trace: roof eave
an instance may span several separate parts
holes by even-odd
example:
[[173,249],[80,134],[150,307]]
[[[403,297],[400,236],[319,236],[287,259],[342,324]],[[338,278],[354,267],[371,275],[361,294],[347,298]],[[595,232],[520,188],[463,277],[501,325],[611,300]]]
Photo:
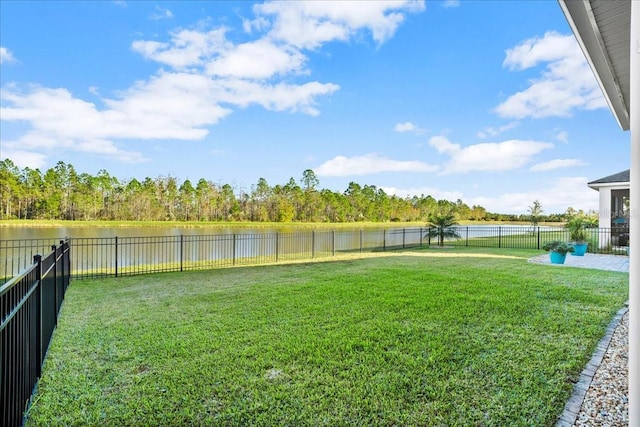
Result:
[[589,64],[620,127],[624,130],[630,130],[629,112],[625,103],[623,94],[612,66],[598,26],[594,19],[589,0],[558,0],[560,6]]
[[630,188],[630,182],[609,182],[607,183],[587,183],[587,186],[592,189],[597,190],[604,187],[619,187],[619,189],[626,189]]

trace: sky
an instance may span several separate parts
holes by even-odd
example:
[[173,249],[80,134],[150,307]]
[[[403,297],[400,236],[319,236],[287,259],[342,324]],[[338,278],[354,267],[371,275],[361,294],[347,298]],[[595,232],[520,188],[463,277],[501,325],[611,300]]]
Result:
[[586,183],[629,168],[630,135],[619,128],[557,1],[287,1],[283,2],[215,1],[1,1],[0,9],[0,159],[9,158],[19,167],[47,169],[62,161],[73,165],[77,172],[95,174],[102,168],[121,180],[168,177],[197,182],[201,177],[217,184],[231,184],[237,193],[250,192],[261,177],[271,186],[301,180],[304,170],[313,169],[320,187],[343,193],[351,182],[377,187],[402,197],[427,196],[481,206],[492,212],[523,214],[538,199],[545,213],[561,213],[568,209],[598,210],[598,193]]

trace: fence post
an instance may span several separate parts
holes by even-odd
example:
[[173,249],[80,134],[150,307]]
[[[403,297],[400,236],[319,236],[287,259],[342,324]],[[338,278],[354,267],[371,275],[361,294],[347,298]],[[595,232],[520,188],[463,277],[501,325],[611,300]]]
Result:
[[405,249],[405,234],[406,230],[407,229],[403,228],[403,235],[402,248]]
[[[233,233],[232,246],[232,265],[236,266],[236,233]],[[276,243],[276,261],[277,259],[277,241]]]
[[312,230],[312,255],[311,253],[312,260],[315,256],[315,232],[316,231]]
[[386,251],[386,229],[383,229],[383,251]]
[[280,261],[279,260],[279,232],[276,231],[275,235],[276,239],[276,262]]
[[60,279],[62,284],[61,288],[63,296],[63,299],[66,292],[65,279],[66,278],[65,271],[66,273],[65,264],[65,248],[64,241],[60,239],[59,243],[60,247],[60,258],[61,256],[60,263]]
[[42,364],[44,356],[44,351],[42,343],[43,334],[42,332],[43,328],[42,321],[43,300],[42,283],[42,257],[39,253],[33,256],[33,261],[36,265],[36,280],[37,284],[36,293],[36,303],[37,307],[35,315],[36,317],[35,321],[36,325],[36,357],[37,355],[36,377],[41,377],[42,369]]
[[466,237],[465,246],[468,247],[469,239],[469,226],[467,226],[466,229]]
[[65,249],[64,242],[60,240],[59,248],[59,252],[60,256],[59,261],[58,275],[58,279],[60,282],[60,287],[59,287],[61,294],[61,299],[59,303],[58,310],[59,311],[61,307],[62,302],[64,299],[66,293],[65,280],[66,276],[65,275]]
[[540,227],[537,227],[537,249],[540,250]]
[[500,225],[498,228],[498,248],[501,248],[501,232],[502,228]]
[[181,233],[180,238],[180,247],[179,251],[180,261],[180,272],[184,271],[183,270],[183,251],[184,241],[183,237],[184,237]]
[[66,292],[66,287],[65,262],[66,258],[65,257],[65,248],[64,241],[60,239],[59,244],[60,242],[61,252],[61,270],[62,268],[61,274],[62,284],[63,296]]
[[66,239],[67,247],[66,265],[67,269],[66,269],[68,276],[65,282],[65,292],[70,282],[72,273],[71,264],[71,254],[72,240],[69,238]]
[[115,236],[115,277],[118,277],[118,238],[119,237]]
[[335,230],[332,230],[332,255],[335,256]]
[[419,244],[420,242],[420,247],[424,246],[423,245],[423,238],[422,227],[419,227],[420,239]]
[[58,251],[56,245],[51,245],[51,249],[54,255],[54,259],[52,269],[54,293],[54,306],[55,318],[54,325],[57,326],[58,310],[58,279],[57,265],[58,263],[57,259],[58,257]]

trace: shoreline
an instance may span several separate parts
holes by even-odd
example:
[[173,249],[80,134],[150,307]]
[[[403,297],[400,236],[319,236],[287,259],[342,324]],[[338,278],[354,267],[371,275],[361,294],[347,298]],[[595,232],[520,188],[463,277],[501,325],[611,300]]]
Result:
[[[289,222],[285,223],[279,222],[236,222],[232,221],[222,222],[178,221],[146,221],[92,220],[19,220],[14,219],[10,220],[0,220],[0,228],[11,228],[30,227],[34,228],[75,227],[164,227],[187,228],[227,228],[231,227],[238,228],[320,228],[379,228],[426,227],[426,222],[351,222],[345,223]],[[486,226],[503,227],[520,226],[530,226],[530,223],[518,222],[476,222],[462,221],[457,225],[461,227]],[[540,223],[539,227],[563,227],[562,223]]]

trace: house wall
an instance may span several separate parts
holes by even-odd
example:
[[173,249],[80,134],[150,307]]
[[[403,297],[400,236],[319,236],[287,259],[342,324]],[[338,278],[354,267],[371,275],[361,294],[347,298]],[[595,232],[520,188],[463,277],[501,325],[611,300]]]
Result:
[[629,379],[628,383],[629,399],[629,426],[640,426],[640,77],[640,24],[640,1],[631,1],[630,74],[630,112],[631,154],[630,181],[631,185],[630,198],[630,248],[629,297]]

